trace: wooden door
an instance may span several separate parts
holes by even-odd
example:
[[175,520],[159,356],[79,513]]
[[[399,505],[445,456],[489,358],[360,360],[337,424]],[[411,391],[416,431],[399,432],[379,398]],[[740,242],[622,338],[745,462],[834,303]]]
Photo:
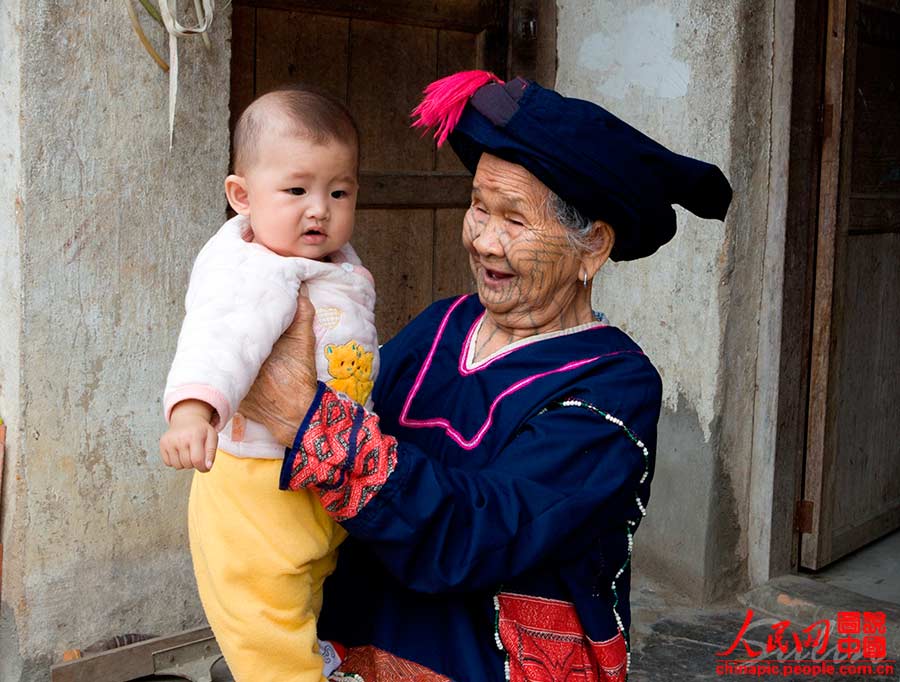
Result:
[[409,129],[409,112],[420,100],[424,86],[437,78],[462,69],[484,68],[505,77],[511,64],[514,72],[532,76],[539,71],[546,78],[550,61],[548,3],[517,0],[453,0],[434,2],[387,0],[364,2],[355,0],[235,0],[232,18],[232,121],[254,97],[284,84],[304,83],[323,90],[347,103],[361,130],[361,189],[353,245],[375,278],[377,293],[376,322],[382,343],[433,300],[473,290],[467,261],[460,239],[463,216],[469,202],[471,177],[448,147],[437,151],[431,139]]
[[831,0],[825,66],[824,125],[816,264],[808,434],[804,496],[811,523],[801,541],[801,565],[816,570],[900,526],[900,440],[896,437],[900,416],[900,164],[900,3],[889,0]]

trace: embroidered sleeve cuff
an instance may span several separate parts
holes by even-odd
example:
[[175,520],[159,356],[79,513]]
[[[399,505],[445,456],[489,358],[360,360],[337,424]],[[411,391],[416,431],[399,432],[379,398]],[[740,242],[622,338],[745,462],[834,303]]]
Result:
[[339,396],[320,382],[315,396],[291,447],[286,449],[280,480],[280,488],[294,490],[305,488],[312,490],[318,494],[326,511],[339,522],[355,517],[380,490],[396,467],[397,457],[397,444],[395,439],[380,432],[377,415],[368,412],[354,401]]

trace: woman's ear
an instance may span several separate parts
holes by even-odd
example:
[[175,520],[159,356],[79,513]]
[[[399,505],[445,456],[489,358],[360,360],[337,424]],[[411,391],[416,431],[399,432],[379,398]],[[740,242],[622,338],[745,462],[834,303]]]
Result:
[[599,220],[593,222],[592,241],[594,247],[592,251],[582,257],[582,264],[583,272],[587,274],[588,280],[592,279],[608,259],[615,242],[615,232],[609,224]]
[[227,199],[231,207],[236,213],[244,216],[248,216],[250,212],[250,204],[245,177],[232,174],[226,177],[224,185]]

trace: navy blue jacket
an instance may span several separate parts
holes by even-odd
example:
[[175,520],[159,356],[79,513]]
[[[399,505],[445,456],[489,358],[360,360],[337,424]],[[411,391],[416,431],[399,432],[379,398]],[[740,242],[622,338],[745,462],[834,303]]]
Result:
[[[349,406],[345,427],[338,427],[341,405],[322,386],[283,471],[283,485],[318,489],[325,505],[351,534],[341,549],[336,573],[327,580],[318,635],[350,646],[371,645],[458,682],[516,680],[624,680],[626,673],[631,539],[643,515],[652,478],[661,392],[660,376],[638,346],[616,327],[601,324],[515,346],[485,363],[469,367],[463,358],[484,310],[475,295],[434,303],[384,346],[374,396],[377,419]],[[350,452],[316,459],[303,453],[302,441],[308,453],[349,448]],[[324,483],[321,461],[334,458]]]

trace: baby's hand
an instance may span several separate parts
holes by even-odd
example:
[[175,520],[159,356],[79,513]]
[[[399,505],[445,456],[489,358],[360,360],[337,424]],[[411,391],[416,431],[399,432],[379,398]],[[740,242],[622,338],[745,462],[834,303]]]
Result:
[[168,466],[178,469],[188,469],[193,468],[201,472],[207,472],[212,467],[218,442],[218,433],[210,424],[213,409],[202,401],[188,400],[177,404],[172,410],[169,428],[160,441],[160,450],[163,461]]

